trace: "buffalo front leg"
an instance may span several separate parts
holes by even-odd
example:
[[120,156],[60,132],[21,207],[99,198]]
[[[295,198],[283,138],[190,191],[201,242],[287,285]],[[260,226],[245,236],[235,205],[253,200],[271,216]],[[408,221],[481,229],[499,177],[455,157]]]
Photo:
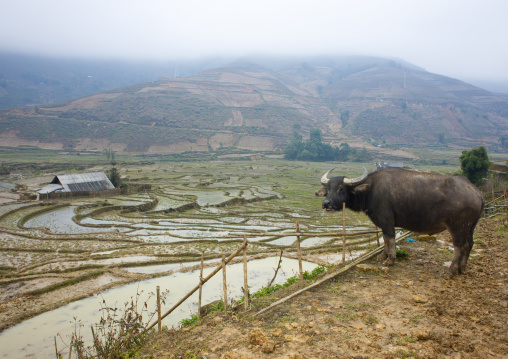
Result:
[[384,260],[383,264],[389,266],[393,265],[396,257],[395,242],[395,228],[391,228],[387,230],[383,229],[384,251],[380,257],[380,259]]

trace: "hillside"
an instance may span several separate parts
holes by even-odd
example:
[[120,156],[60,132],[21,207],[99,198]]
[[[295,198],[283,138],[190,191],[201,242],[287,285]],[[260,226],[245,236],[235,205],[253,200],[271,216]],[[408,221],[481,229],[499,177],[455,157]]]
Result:
[[192,61],[149,61],[141,62],[113,60],[100,60],[48,57],[0,52],[0,109],[6,109],[49,104],[86,96],[120,87],[159,79],[163,77],[182,77],[189,76],[208,68],[220,66],[230,61],[219,58],[209,58]]
[[188,151],[220,154],[233,152],[246,153],[257,151],[279,153],[296,127],[305,135],[313,128],[321,129],[326,140],[338,145],[345,141],[359,146],[379,145],[384,147],[446,145],[456,148],[469,148],[481,142],[491,147],[499,146],[499,138],[508,133],[508,99],[457,80],[433,74],[401,61],[367,57],[322,58],[302,60],[268,59],[242,59],[222,68],[205,71],[191,77],[166,79],[124,87],[61,103],[31,108],[7,110],[0,113],[0,138],[3,146],[34,146],[42,148],[99,151],[109,147],[120,153],[166,154]]

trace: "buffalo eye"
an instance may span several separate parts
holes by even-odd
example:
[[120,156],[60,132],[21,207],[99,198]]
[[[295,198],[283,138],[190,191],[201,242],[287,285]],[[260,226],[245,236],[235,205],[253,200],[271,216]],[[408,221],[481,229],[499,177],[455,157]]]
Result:
[[337,190],[336,192],[339,193],[343,191],[344,189],[343,185],[342,187],[341,185]]

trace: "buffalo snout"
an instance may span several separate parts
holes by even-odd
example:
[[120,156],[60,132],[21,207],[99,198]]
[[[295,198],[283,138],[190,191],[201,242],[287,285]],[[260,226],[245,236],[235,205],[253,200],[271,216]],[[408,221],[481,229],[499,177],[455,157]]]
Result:
[[333,208],[333,205],[331,201],[326,199],[322,202],[322,208],[327,210],[328,211],[335,210],[335,208]]

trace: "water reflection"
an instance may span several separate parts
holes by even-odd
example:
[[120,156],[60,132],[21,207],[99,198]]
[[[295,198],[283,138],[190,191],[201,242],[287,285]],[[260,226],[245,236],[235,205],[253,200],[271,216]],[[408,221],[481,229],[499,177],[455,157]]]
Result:
[[[2,351],[0,358],[49,358],[55,355],[54,338],[59,333],[68,344],[74,327],[73,318],[78,317],[83,325],[81,332],[86,342],[90,343],[90,326],[100,320],[100,304],[104,298],[108,305],[120,307],[138,292],[142,292],[139,303],[144,303],[148,297],[148,293],[155,291],[157,285],[163,291],[169,288],[170,292],[163,311],[167,310],[198,284],[199,278],[199,270],[186,273],[176,273],[169,276],[152,279],[115,288],[102,293],[102,297],[95,296],[74,302],[62,307],[35,317],[6,330],[0,334],[0,347]],[[266,285],[273,276],[279,257],[271,257],[248,262],[249,286],[253,292]],[[241,290],[243,283],[243,263],[227,265],[228,298],[240,298],[243,294]],[[170,327],[177,326],[182,319],[190,317],[197,309],[197,292],[164,320],[163,324]],[[203,304],[209,303],[221,298],[222,284],[222,275],[219,273],[203,286]],[[282,262],[282,269],[273,283],[281,284],[298,272],[298,260],[286,258]],[[303,269],[310,271],[316,267],[315,263],[303,262]],[[204,277],[212,272],[214,268],[205,268]],[[155,301],[149,303],[151,310],[155,309]]]
[[39,215],[27,221],[23,226],[27,228],[34,228],[45,227],[54,233],[70,233],[72,234],[81,233],[104,232],[116,230],[126,231],[130,229],[126,228],[116,227],[98,228],[81,226],[72,220],[75,215],[74,210],[76,206],[70,206]]

